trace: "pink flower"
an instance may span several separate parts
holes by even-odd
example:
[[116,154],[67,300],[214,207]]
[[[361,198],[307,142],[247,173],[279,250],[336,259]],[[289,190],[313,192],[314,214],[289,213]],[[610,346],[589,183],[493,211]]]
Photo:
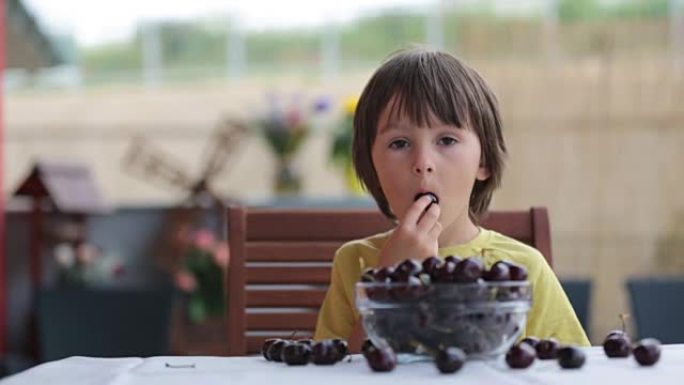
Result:
[[219,266],[226,269],[229,265],[230,259],[230,251],[227,243],[221,242],[215,246],[213,255],[215,263]]
[[185,270],[179,270],[175,275],[175,280],[176,284],[179,288],[185,292],[191,292],[195,291],[197,287],[197,283],[195,277],[189,272]]
[[203,229],[195,232],[195,237],[194,241],[196,246],[200,249],[206,251],[212,251],[215,241],[215,237],[213,233],[208,230]]

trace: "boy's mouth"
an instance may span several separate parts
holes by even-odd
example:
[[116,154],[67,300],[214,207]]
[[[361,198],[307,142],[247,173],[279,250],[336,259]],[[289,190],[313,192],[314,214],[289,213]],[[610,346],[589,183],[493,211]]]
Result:
[[414,201],[416,201],[422,197],[423,196],[427,195],[431,197],[432,201],[428,207],[428,208],[433,204],[439,204],[439,199],[436,194],[435,194],[431,192],[420,192],[416,194],[414,198]]

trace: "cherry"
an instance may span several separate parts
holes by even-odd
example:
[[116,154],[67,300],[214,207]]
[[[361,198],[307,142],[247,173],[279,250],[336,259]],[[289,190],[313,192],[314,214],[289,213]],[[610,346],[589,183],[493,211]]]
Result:
[[624,332],[623,334],[611,334],[605,339],[603,343],[603,347],[605,354],[609,357],[613,358],[622,357],[622,358],[627,357],[631,354],[632,350],[631,342],[627,336]]
[[498,261],[492,265],[490,269],[485,271],[482,276],[486,281],[492,281],[496,282],[505,281],[510,279],[510,272],[509,265],[501,261]]
[[411,259],[407,259],[401,263],[397,266],[395,270],[395,274],[400,274],[408,276],[415,275],[422,271],[422,264],[415,260]]
[[367,268],[363,273],[360,278],[360,281],[363,282],[367,283],[371,283],[375,281],[375,273],[373,268]]
[[456,264],[453,274],[453,281],[460,283],[472,283],[476,282],[480,277],[481,279],[484,269],[485,271],[484,264],[481,259],[475,258],[467,258]]
[[422,281],[418,278],[414,276],[408,276],[402,285],[397,286],[390,289],[390,293],[391,297],[397,300],[410,300],[419,298],[424,292],[425,288]]
[[341,360],[349,354],[349,350],[347,341],[340,339],[332,339],[332,343],[338,353],[338,360]]
[[414,201],[416,201],[421,198],[421,197],[426,195],[430,196],[430,197],[432,201],[430,204],[430,205],[439,203],[439,199],[438,198],[434,193],[430,192],[420,192],[422,193],[417,193],[414,197]]
[[517,369],[523,369],[529,367],[534,361],[536,357],[536,352],[533,346],[526,342],[521,342],[517,344],[510,348],[505,357],[506,362],[510,368]]
[[331,340],[323,340],[315,343],[311,350],[311,358],[313,363],[317,365],[331,365],[335,363],[340,360],[339,352],[338,350]]
[[267,353],[267,357],[272,361],[278,362],[282,362],[282,352],[285,345],[290,342],[282,339],[278,339],[272,343],[268,349]]
[[361,349],[361,351],[364,355],[371,350],[376,348],[370,339],[366,339],[362,344]]
[[435,359],[435,363],[438,369],[442,373],[453,373],[461,369],[465,362],[466,358],[466,354],[460,348],[454,347],[445,348],[440,348],[437,353]]
[[624,336],[628,334],[623,330],[615,329],[616,330],[611,330],[607,335],[605,339],[607,339],[616,336]]
[[281,339],[278,338],[271,338],[265,340],[261,350],[262,354],[266,360],[271,361],[271,359],[269,355],[268,356],[268,351],[272,344]]
[[558,362],[561,367],[565,369],[574,369],[581,368],[584,364],[586,360],[585,353],[580,349],[576,347],[572,346],[566,346],[559,349],[557,353],[558,357]]
[[540,340],[536,346],[536,350],[538,358],[543,359],[553,359],[557,358],[558,350],[560,346],[559,342],[554,338],[550,338],[548,339],[544,339]]
[[522,281],[527,280],[528,276],[527,269],[523,266],[514,263],[509,261],[503,261],[508,265],[510,277],[510,280],[517,281]]
[[453,255],[450,255],[444,258],[445,263],[446,262],[451,262],[455,264],[456,264],[461,261],[462,261],[462,259],[458,257]]
[[440,266],[442,262],[439,258],[434,256],[431,256],[422,261],[422,268],[423,272],[432,275],[436,268]]
[[661,354],[660,342],[656,339],[652,338],[641,339],[633,351],[633,354],[637,362],[642,366],[651,366],[658,362],[660,358]]
[[395,368],[396,364],[396,357],[394,353],[391,348],[377,348],[373,347],[368,350],[364,355],[369,366],[373,371],[378,372],[387,372],[391,371]]
[[311,348],[308,344],[296,342],[292,343],[289,343],[284,346],[282,350],[282,360],[288,365],[306,365],[309,361],[311,354]]
[[532,336],[527,336],[529,337],[526,337],[521,340],[521,343],[526,343],[530,345],[531,347],[536,349],[536,347],[540,341],[540,339],[536,337]]
[[380,282],[382,283],[389,282],[394,272],[394,268],[392,267],[383,267],[376,269],[374,273],[376,282]]
[[441,265],[435,269],[431,275],[432,282],[452,282],[454,273],[456,266],[453,262],[446,262]]

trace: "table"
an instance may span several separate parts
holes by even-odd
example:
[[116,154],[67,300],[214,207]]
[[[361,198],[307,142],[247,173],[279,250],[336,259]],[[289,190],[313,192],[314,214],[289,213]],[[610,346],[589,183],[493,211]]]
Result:
[[467,362],[462,370],[454,374],[441,375],[430,361],[400,365],[391,373],[373,373],[361,355],[353,355],[351,361],[344,361],[332,366],[318,366],[312,365],[293,367],[280,363],[269,362],[260,356],[238,357],[175,356],[170,357],[130,358],[107,358],[73,357],[43,364],[0,381],[1,385],[49,384],[54,385],[182,385],[210,385],[243,384],[266,385],[306,384],[345,385],[364,383],[401,385],[408,384],[454,383],[465,384],[576,384],[584,385],[597,384],[604,380],[612,385],[649,384],[681,384],[684,377],[684,344],[664,345],[661,360],[653,367],[640,367],[632,357],[624,359],[607,359],[600,347],[586,348],[587,361],[583,368],[574,370],[561,369],[555,361],[536,361],[530,368],[522,370],[508,369],[502,358],[492,362],[475,361]]

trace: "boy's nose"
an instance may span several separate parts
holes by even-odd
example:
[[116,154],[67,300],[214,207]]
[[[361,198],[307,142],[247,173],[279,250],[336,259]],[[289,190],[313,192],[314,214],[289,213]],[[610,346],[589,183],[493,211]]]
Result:
[[424,172],[428,173],[432,173],[434,169],[433,168],[432,166],[424,166],[426,165],[421,166],[417,165],[418,166],[415,166],[414,170],[417,174],[421,174]]
[[434,165],[431,160],[427,156],[423,155],[419,155],[415,160],[413,169],[416,174],[430,173],[434,172]]

